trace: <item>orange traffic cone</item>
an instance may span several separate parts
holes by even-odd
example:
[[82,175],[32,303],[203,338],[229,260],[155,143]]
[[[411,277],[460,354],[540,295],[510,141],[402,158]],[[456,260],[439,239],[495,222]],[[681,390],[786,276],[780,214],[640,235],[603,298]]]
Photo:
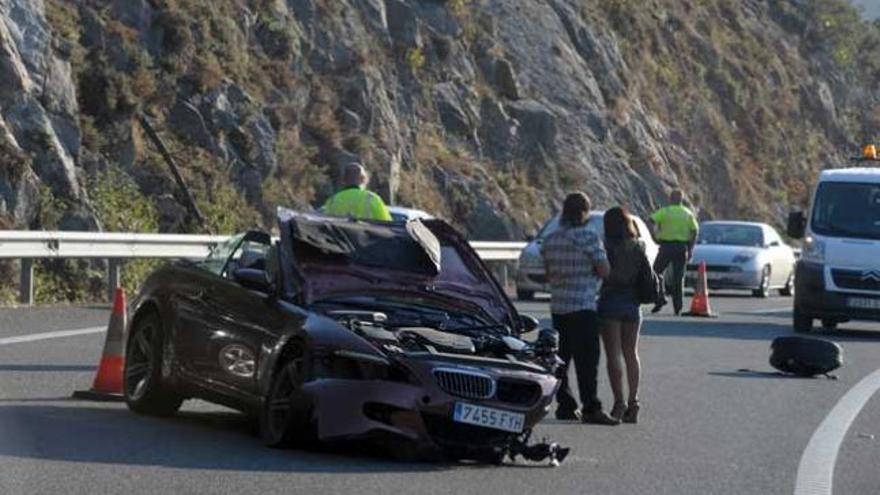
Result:
[[127,318],[126,313],[126,300],[123,288],[118,288],[115,293],[113,308],[109,323],[101,359],[99,366],[92,388],[88,390],[74,391],[73,398],[102,401],[123,401],[124,336]]
[[698,269],[698,273],[696,283],[695,292],[691,302],[690,311],[682,314],[688,316],[711,317],[717,316],[712,313],[709,301],[706,262],[701,260]]

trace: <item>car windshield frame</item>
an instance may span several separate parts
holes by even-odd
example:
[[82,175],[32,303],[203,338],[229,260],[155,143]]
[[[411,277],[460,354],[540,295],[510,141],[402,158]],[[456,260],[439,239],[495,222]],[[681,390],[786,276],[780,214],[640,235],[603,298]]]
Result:
[[[815,193],[810,221],[810,228],[813,233],[824,236],[871,240],[880,240],[880,183],[860,182],[845,182],[829,181],[820,183]],[[866,196],[861,198],[862,189],[870,190]],[[836,211],[841,204],[845,205],[840,213]],[[829,197],[833,194],[836,199],[832,202]],[[865,225],[857,225],[860,221]]]
[[[764,229],[759,225],[720,223],[707,223],[700,226],[700,230],[697,239],[697,244],[702,245],[713,245],[743,247],[766,247],[766,241]],[[736,237],[729,234],[735,231],[742,236],[741,241]],[[706,238],[714,233],[714,237]]]

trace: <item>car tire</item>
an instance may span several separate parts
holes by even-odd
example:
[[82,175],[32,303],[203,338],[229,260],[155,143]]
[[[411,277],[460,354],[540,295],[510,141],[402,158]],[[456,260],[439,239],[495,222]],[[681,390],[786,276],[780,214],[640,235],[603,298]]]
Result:
[[813,326],[813,317],[805,313],[795,304],[793,312],[793,328],[795,333],[811,333]]
[[832,331],[836,329],[838,325],[838,321],[830,319],[822,319],[821,322],[823,329],[828,331]]
[[517,299],[521,301],[529,301],[534,300],[535,292],[533,291],[517,289],[516,293],[517,295]]
[[177,412],[183,401],[183,397],[164,381],[162,374],[164,363],[163,351],[164,336],[161,319],[157,313],[149,313],[137,319],[132,326],[127,342],[125,364],[123,370],[123,391],[125,400],[129,409],[137,413],[158,416],[170,416]]
[[259,417],[260,435],[265,445],[275,448],[285,448],[305,443],[309,432],[311,409],[301,391],[303,354],[301,346],[294,344],[284,351],[272,376],[268,394],[264,398]]
[[761,281],[759,287],[753,290],[753,296],[760,298],[765,298],[769,297],[770,291],[771,270],[769,264],[762,269]]
[[789,276],[784,287],[779,290],[779,295],[782,296],[789,297],[794,296],[795,289],[794,276],[794,271]]

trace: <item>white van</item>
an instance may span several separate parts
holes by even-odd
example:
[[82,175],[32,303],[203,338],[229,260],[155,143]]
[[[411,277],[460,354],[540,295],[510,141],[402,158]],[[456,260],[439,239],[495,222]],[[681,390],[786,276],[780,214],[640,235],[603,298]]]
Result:
[[854,320],[867,320],[880,321],[880,167],[835,169],[822,172],[814,193],[809,214],[794,211],[789,217],[788,232],[791,237],[804,239],[802,254],[796,266],[793,317],[794,332],[811,332],[814,319],[819,319],[825,329],[834,329],[838,323]]

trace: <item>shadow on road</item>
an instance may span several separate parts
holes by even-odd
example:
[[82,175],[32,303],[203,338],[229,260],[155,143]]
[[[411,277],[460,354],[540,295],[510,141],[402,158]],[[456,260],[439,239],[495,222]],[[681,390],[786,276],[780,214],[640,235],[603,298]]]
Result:
[[713,371],[708,373],[709,375],[714,376],[733,378],[766,379],[781,379],[814,380],[819,379],[828,380],[828,378],[824,376],[807,377],[781,373],[782,372],[749,370],[740,370],[738,371]]
[[[728,322],[715,320],[681,318],[677,319],[650,320],[645,322],[642,331],[642,335],[660,337],[682,337],[715,338],[746,340],[764,340],[769,341],[777,337],[787,335],[794,335],[790,322],[763,322],[759,324],[743,322]],[[880,332],[876,331],[856,329],[842,329],[830,331],[815,331],[806,336],[822,338],[838,342],[863,341],[880,342]]]
[[0,364],[0,372],[4,371],[21,372],[71,372],[92,371],[96,370],[96,366],[90,365],[61,365],[39,364]]
[[439,471],[454,468],[457,464],[437,464],[399,461],[362,455],[344,455],[336,451],[328,452],[271,449],[262,445],[254,432],[254,424],[244,415],[234,412],[199,412],[183,411],[171,418],[155,418],[135,415],[127,410],[59,405],[0,405],[0,455],[58,461],[131,465],[150,465],[184,469],[226,470],[262,472],[321,473],[330,472],[363,473]]
[[641,333],[646,336],[663,337],[683,337],[716,338],[747,340],[771,340],[777,336],[791,334],[790,325],[765,323],[759,325],[740,322],[724,322],[716,320],[679,318],[674,320],[652,320],[645,322]]

